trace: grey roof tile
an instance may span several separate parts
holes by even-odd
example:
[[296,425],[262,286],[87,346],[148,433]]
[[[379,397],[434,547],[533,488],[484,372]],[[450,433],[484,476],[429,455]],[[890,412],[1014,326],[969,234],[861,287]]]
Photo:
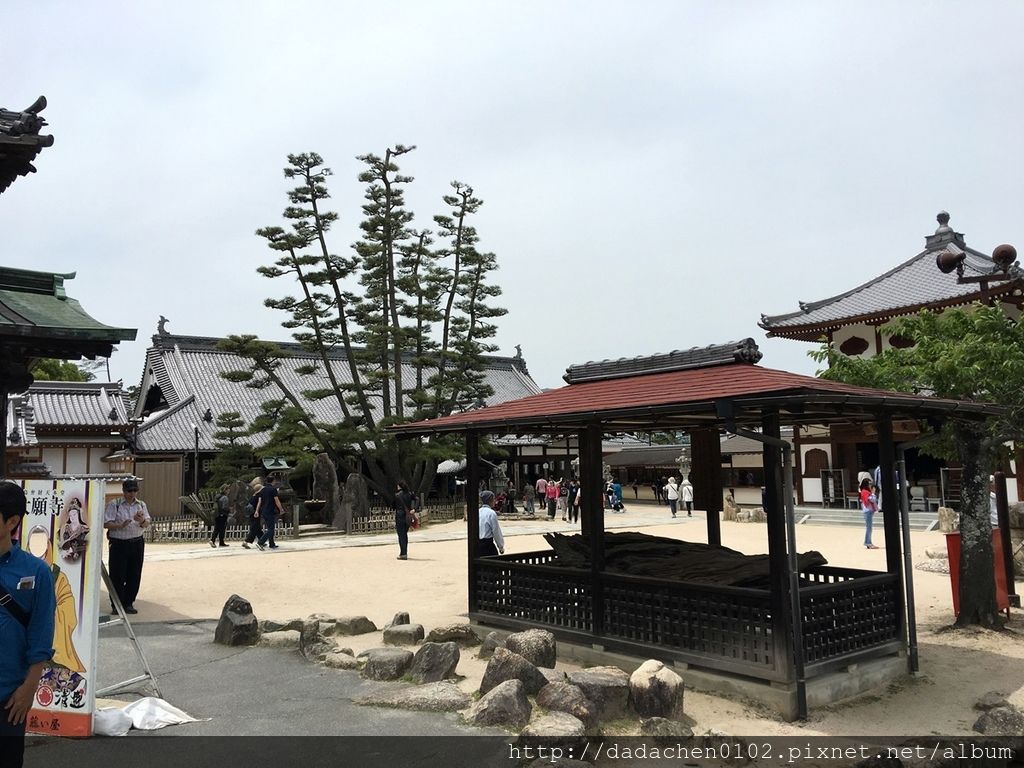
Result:
[[126,426],[129,420],[120,384],[101,382],[48,382],[33,383],[26,394],[34,414],[34,422],[37,427],[92,427],[101,428]]
[[[261,413],[260,403],[280,396],[273,387],[255,389],[223,379],[221,373],[248,368],[245,361],[236,355],[216,349],[217,338],[164,335],[153,336],[154,344],[148,351],[146,365],[171,408],[150,416],[136,431],[136,448],[141,451],[189,451],[195,449],[193,423],[200,427],[200,451],[216,450],[213,434],[218,431],[214,423],[202,421],[206,408],[210,409],[214,417],[228,411],[238,411],[248,424]],[[486,401],[487,406],[539,393],[540,389],[529,375],[521,358],[490,356],[485,358],[484,380],[495,391]],[[276,373],[292,391],[299,392],[328,386],[326,374],[300,375],[295,369],[317,359],[297,345],[285,343],[281,347],[293,355],[283,361]],[[330,424],[339,422],[343,415],[335,398],[313,401],[308,399],[303,403],[319,422]],[[331,363],[339,383],[351,383],[347,362],[340,354]],[[248,437],[246,442],[258,446],[265,441],[266,435]],[[405,381],[410,381],[414,375],[412,366],[405,366]],[[141,411],[147,393],[141,393],[136,411]]]

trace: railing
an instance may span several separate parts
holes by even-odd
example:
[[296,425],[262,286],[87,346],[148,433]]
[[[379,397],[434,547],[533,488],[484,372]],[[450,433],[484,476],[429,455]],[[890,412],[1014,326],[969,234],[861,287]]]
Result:
[[[194,541],[209,540],[213,527],[197,514],[154,518],[145,535],[149,541]],[[371,508],[369,517],[353,520],[350,534],[364,535],[389,533],[394,531],[395,513],[390,508],[378,506]],[[465,502],[431,505],[424,510],[421,521],[426,524],[462,519]],[[241,541],[246,537],[249,529],[248,523],[228,523],[224,540]],[[281,538],[291,533],[292,525],[282,525],[279,518],[276,537]],[[204,506],[203,511],[209,513],[212,521],[212,505],[208,511]],[[290,505],[286,505],[286,515],[291,516]]]
[[[570,640],[597,642],[611,649],[647,653],[651,650],[698,665],[767,680],[782,680],[786,672],[786,660],[775,657],[779,652],[772,627],[771,598],[769,591],[608,573],[600,574],[604,627],[601,637],[593,636],[593,588],[590,570],[555,566],[558,557],[551,550],[477,559],[474,613],[486,623],[516,627],[532,623],[562,633]],[[898,575],[826,566],[807,570],[800,576],[813,584],[800,589],[806,663],[810,666],[858,655],[899,641]]]

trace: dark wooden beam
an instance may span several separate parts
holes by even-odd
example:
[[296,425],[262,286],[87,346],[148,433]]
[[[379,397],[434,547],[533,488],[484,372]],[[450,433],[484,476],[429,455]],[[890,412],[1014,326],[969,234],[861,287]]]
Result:
[[602,462],[602,442],[603,432],[599,423],[593,423],[580,433],[580,478],[583,497],[581,508],[582,531],[589,543],[591,555],[591,590],[593,633],[598,638],[603,635],[604,621],[604,610],[602,573],[604,568],[604,516]]
[[479,483],[480,479],[479,436],[476,431],[466,431],[465,436],[467,467],[466,472],[465,500],[466,504],[467,538],[468,608],[470,613],[476,612],[478,608],[476,561],[479,537]]
[[[791,614],[789,598],[789,571],[782,475],[782,452],[779,447],[764,444],[763,461],[765,481],[765,511],[767,519],[767,527],[774,655],[776,668],[785,675],[784,679],[792,680],[794,676],[794,665],[791,636]],[[777,413],[765,415],[761,423],[764,436],[781,438],[779,417]]]
[[721,546],[721,536],[720,513],[723,509],[721,466],[721,440],[717,427],[690,430],[691,461],[691,480],[694,491],[694,506],[698,509],[706,510],[708,544],[712,546]]

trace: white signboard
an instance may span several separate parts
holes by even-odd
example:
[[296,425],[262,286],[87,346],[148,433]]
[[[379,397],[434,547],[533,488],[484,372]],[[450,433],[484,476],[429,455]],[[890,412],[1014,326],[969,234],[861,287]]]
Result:
[[55,655],[43,674],[28,719],[28,731],[54,735],[79,737],[92,735],[92,721],[95,704],[96,668],[105,484],[104,480],[21,480],[28,500],[28,513],[20,529],[20,547],[47,561],[54,575],[56,599],[54,646]]

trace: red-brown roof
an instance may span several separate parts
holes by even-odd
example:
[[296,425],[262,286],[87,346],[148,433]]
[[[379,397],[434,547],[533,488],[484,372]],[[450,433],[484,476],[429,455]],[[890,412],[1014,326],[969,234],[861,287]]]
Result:
[[[825,417],[807,405],[845,410],[846,421],[864,421],[883,413],[908,416],[959,412],[978,415],[999,411],[996,406],[948,400],[860,387],[753,365],[739,363],[574,384],[489,407],[435,419],[400,425],[391,429],[400,433],[450,432],[468,428],[556,428],[597,418],[612,426],[640,428],[642,423],[652,429],[676,416],[694,423],[719,421],[715,406],[718,401],[732,400],[741,407],[757,407],[775,399],[774,406],[787,407],[796,415],[804,411],[799,421],[821,423]],[[760,415],[749,410],[748,416],[759,419]]]

